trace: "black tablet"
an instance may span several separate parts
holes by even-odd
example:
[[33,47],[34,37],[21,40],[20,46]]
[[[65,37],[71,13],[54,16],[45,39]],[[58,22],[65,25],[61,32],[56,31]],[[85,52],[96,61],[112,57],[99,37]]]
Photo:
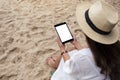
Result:
[[65,23],[67,22],[65,22],[57,24],[54,26],[57,33],[60,39],[63,44],[69,42],[73,40],[73,37],[70,31],[70,29],[69,29],[67,24]]

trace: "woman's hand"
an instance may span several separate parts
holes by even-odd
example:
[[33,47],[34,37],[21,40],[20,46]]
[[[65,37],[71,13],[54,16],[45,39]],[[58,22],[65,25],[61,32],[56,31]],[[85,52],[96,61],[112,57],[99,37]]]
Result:
[[74,35],[74,39],[71,43],[75,46],[74,47],[79,50],[83,48],[82,47],[77,40],[75,36]]
[[65,49],[65,45],[63,44],[62,43],[58,37],[57,41],[59,48],[60,46],[60,51],[63,52],[67,51]]
[[65,49],[65,45],[63,44],[62,43],[58,37],[57,41],[58,45],[59,45],[60,49],[63,54],[61,54],[63,58],[63,59],[65,62],[70,59],[70,57],[68,53],[67,53]]

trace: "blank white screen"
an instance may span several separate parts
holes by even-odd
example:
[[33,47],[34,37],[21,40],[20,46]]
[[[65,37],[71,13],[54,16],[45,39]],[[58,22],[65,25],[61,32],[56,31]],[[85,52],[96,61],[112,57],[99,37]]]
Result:
[[56,28],[57,31],[60,37],[62,42],[68,41],[68,40],[72,39],[72,36],[66,24],[62,24],[64,25],[61,25],[57,27]]

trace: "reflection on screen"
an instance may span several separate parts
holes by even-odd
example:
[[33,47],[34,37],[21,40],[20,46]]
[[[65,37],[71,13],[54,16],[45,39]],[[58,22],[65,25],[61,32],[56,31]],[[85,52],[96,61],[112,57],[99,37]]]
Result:
[[71,33],[70,33],[68,28],[66,24],[62,24],[64,25],[61,25],[57,27],[56,28],[57,31],[59,35],[62,42],[64,42],[68,40],[72,39],[72,37]]

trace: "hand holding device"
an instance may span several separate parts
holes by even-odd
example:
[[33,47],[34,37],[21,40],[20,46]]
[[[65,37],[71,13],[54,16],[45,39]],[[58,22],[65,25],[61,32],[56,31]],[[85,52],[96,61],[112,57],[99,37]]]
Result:
[[59,38],[57,38],[57,42],[59,47],[60,47],[60,51],[63,52],[67,51],[65,49],[65,44],[62,44],[62,43]]
[[79,50],[83,48],[77,40],[75,36],[74,35],[74,39],[71,43],[73,44],[75,48]]

